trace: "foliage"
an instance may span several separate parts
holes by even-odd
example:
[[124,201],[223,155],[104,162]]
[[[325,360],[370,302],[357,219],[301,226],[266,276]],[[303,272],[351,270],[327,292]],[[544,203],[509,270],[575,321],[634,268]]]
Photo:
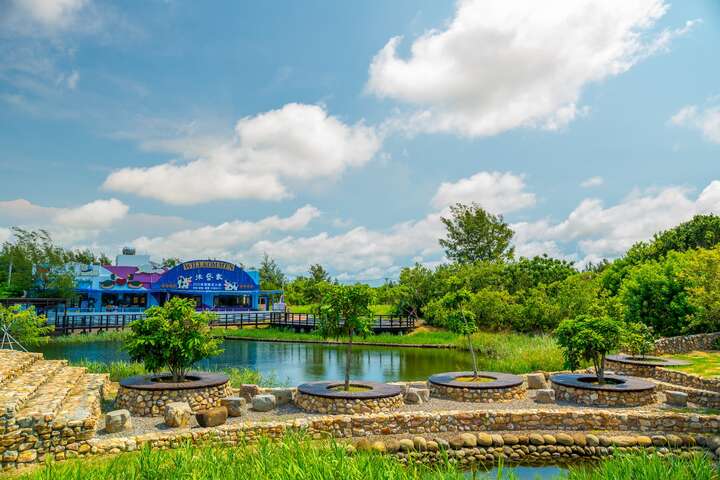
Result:
[[451,217],[440,217],[447,230],[447,237],[438,241],[444,249],[448,258],[459,263],[470,263],[483,260],[498,261],[507,260],[513,257],[514,248],[510,244],[513,232],[501,215],[494,215],[486,211],[477,204],[466,205],[458,203],[450,207]]
[[163,258],[161,262],[161,267],[168,270],[173,268],[183,262],[181,260],[179,257],[169,257],[167,258]]
[[6,327],[9,332],[17,342],[26,347],[40,342],[46,340],[46,335],[53,331],[53,325],[47,325],[47,320],[45,316],[37,314],[34,307],[24,308],[20,305],[5,306],[0,303],[0,337]]
[[428,268],[417,263],[412,267],[407,267],[402,269],[400,273],[399,283],[395,290],[396,297],[395,300],[396,309],[399,313],[408,315],[415,318],[419,318],[422,308],[431,300],[433,292],[433,272]]
[[633,356],[639,356],[643,357],[654,351],[655,347],[654,339],[652,329],[643,323],[630,323],[625,326],[621,341],[621,346],[623,350]]
[[261,289],[266,290],[273,290],[282,289],[286,282],[286,277],[274,259],[270,258],[266,252],[263,256],[259,270]]
[[544,255],[542,256],[536,256],[530,259],[522,257],[516,261],[507,264],[504,273],[508,279],[508,291],[512,293],[537,287],[541,285],[549,285],[556,282],[560,282],[564,280],[568,277],[577,273],[572,263],[565,260],[557,259]]
[[372,299],[372,293],[369,287],[360,284],[347,286],[328,284],[324,290],[318,309],[319,322],[318,329],[319,334],[326,338],[344,336],[348,337],[346,357],[344,389],[348,391],[350,387],[349,380],[350,364],[352,349],[352,340],[355,335],[365,336],[369,333],[373,318],[369,305]]
[[67,251],[65,259],[66,262],[74,262],[87,265],[110,265],[112,262],[108,256],[103,251],[98,254],[87,248],[85,249],[80,249]]
[[176,297],[171,299],[162,306],[151,307],[146,312],[146,317],[130,322],[130,333],[125,341],[125,348],[133,361],[142,361],[147,371],[156,372],[168,367],[174,381],[183,381],[188,369],[201,360],[220,353],[219,340],[212,335],[209,325],[213,318],[213,314],[206,312],[195,312],[195,300]]
[[687,319],[687,324],[684,331],[690,333],[713,332],[720,331],[720,247],[705,250],[698,250],[691,255],[685,254],[686,263],[683,276],[690,285],[687,289],[688,295],[688,302],[692,312]]
[[292,305],[304,305],[318,303],[320,299],[325,284],[330,283],[331,279],[327,271],[319,264],[310,265],[309,272],[309,276],[299,276],[294,279],[285,286],[285,290],[286,302]]
[[625,454],[620,454],[598,463],[591,468],[580,466],[569,470],[568,480],[654,480],[661,479],[684,480],[719,480],[720,472],[717,465],[706,455],[698,454],[688,457],[654,455],[646,453]]
[[574,319],[569,319],[562,321],[554,333],[558,342],[564,350],[564,356],[567,368],[577,371],[583,360],[592,362],[599,383],[604,383],[605,356],[619,347],[622,333],[622,325],[620,321],[607,316],[580,315]]

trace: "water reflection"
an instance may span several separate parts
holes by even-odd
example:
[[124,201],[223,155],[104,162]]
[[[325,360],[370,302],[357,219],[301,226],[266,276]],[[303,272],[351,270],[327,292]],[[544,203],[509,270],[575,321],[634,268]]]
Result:
[[[245,367],[254,369],[265,375],[275,374],[279,380],[295,385],[307,381],[343,379],[346,349],[342,346],[315,344],[259,342],[232,340],[223,344],[224,352],[219,356],[200,362],[197,368],[210,369],[232,367]],[[391,381],[423,379],[434,373],[467,369],[470,364],[469,354],[455,350],[354,346],[351,359],[351,375],[352,379],[385,382]],[[121,350],[120,342],[88,342],[74,345],[60,344],[43,345],[40,349],[47,358],[64,358],[76,361],[82,359],[105,361],[128,360],[128,355]]]

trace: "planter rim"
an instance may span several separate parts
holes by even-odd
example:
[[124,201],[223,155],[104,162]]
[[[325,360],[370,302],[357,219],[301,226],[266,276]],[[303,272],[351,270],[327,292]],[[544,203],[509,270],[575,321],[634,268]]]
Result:
[[152,379],[160,377],[167,378],[171,376],[168,372],[163,372],[156,374],[147,374],[128,377],[120,380],[119,385],[125,388],[135,390],[162,391],[188,390],[219,386],[227,383],[230,379],[226,374],[210,372],[200,372],[195,371],[186,373],[186,377],[191,377],[194,379],[183,382],[157,382]]
[[478,371],[478,376],[493,379],[491,382],[466,382],[456,381],[455,378],[462,377],[473,376],[474,372],[463,371],[459,372],[446,372],[433,375],[428,379],[430,383],[446,387],[479,390],[509,388],[520,386],[523,382],[523,378],[517,375],[498,372],[484,371]]
[[606,379],[617,381],[622,383],[597,385],[580,381],[584,379],[598,378],[593,374],[589,374],[556,374],[551,376],[550,380],[553,384],[583,390],[588,390],[618,392],[636,392],[656,389],[656,385],[649,381],[638,377],[609,374],[604,375]]
[[611,355],[606,357],[605,359],[619,363],[630,364],[644,366],[682,366],[689,365],[692,363],[687,361],[660,357],[650,357],[644,358],[636,357],[624,354],[620,354],[616,355]]
[[344,381],[320,381],[316,382],[310,382],[299,385],[297,389],[299,393],[324,398],[351,399],[357,399],[366,400],[391,397],[403,394],[400,386],[377,382],[363,381],[351,381],[350,384],[365,387],[370,387],[370,390],[355,392],[348,392],[341,390],[330,390],[330,388],[344,385]]

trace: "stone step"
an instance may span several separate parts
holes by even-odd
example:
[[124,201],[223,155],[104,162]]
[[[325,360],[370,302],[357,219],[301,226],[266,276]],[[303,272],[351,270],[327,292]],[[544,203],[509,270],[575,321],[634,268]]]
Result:
[[55,373],[67,365],[67,360],[38,360],[31,365],[26,371],[4,384],[0,390],[0,421],[5,421],[14,417],[17,411],[34,396],[37,390],[53,377]]
[[64,366],[47,382],[37,389],[33,397],[25,403],[15,416],[17,422],[21,427],[33,419],[42,419],[49,421],[60,410],[66,399],[71,392],[82,379],[85,374],[85,368],[77,367]]
[[69,393],[62,405],[56,416],[56,420],[66,422],[69,424],[83,422],[87,428],[91,423],[93,428],[99,418],[101,411],[101,403],[103,396],[103,392],[105,385],[109,380],[107,374],[84,374]]
[[0,350],[0,389],[6,383],[21,374],[29,368],[36,362],[42,359],[42,354],[38,353],[21,352],[10,350]]

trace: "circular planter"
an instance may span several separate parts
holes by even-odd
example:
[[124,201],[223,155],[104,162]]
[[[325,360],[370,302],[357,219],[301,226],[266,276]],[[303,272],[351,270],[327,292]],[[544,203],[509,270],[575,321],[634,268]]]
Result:
[[302,384],[298,387],[295,402],[298,407],[309,412],[332,414],[354,414],[371,413],[391,411],[403,406],[403,397],[401,388],[395,385],[373,382],[351,382],[351,386],[367,388],[366,390],[353,392],[335,389],[343,386],[345,382],[334,382],[322,381]]
[[618,374],[637,376],[651,378],[656,377],[656,367],[661,367],[689,365],[690,362],[659,357],[637,357],[622,354],[618,355],[611,355],[606,358],[606,368]]
[[647,380],[638,377],[611,375],[605,375],[606,383],[601,385],[593,383],[597,378],[591,374],[557,374],[550,377],[557,399],[583,405],[609,407],[630,407],[651,404],[655,402],[655,384]]
[[127,409],[135,416],[163,416],[165,404],[172,402],[187,402],[195,413],[221,404],[219,400],[232,394],[227,375],[218,373],[198,372],[191,372],[186,375],[187,381],[174,383],[167,381],[171,375],[167,373],[133,376],[121,380],[116,399],[116,407]]
[[456,380],[461,377],[472,377],[474,372],[449,372],[432,375],[429,379],[429,385],[432,396],[466,402],[489,403],[503,401],[509,401],[521,398],[525,395],[526,388],[523,383],[523,377],[506,373],[478,371],[478,376],[489,381],[471,382]]

